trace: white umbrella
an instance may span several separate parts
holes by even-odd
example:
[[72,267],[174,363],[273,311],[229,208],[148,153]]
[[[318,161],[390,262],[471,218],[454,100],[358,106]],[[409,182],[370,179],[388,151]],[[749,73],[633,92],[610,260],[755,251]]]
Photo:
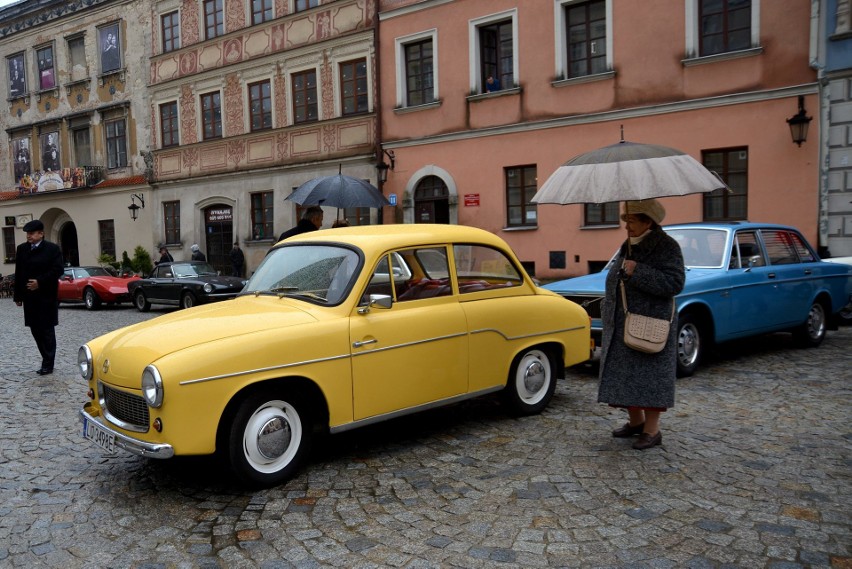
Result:
[[725,183],[715,174],[689,155],[679,150],[663,146],[628,142],[623,140],[618,143],[582,154],[570,160],[556,170],[532,198],[532,203],[549,204],[604,203],[700,193],[721,189],[728,189]]

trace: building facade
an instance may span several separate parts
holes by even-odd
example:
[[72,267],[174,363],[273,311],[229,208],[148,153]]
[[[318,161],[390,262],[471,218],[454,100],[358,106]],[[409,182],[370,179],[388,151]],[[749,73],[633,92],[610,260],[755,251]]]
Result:
[[[152,126],[153,186],[157,212],[153,219],[156,240],[167,244],[172,252],[189,257],[189,247],[196,242],[218,268],[230,267],[225,260],[234,241],[240,241],[251,273],[281,233],[297,224],[301,209],[285,198],[299,185],[318,176],[344,174],[376,183],[377,119],[376,108],[374,30],[375,4],[362,0],[160,0],[153,3],[149,96],[149,113]],[[324,227],[330,227],[335,217],[346,217],[353,223],[377,223],[378,210],[326,210]]]
[[755,0],[737,2],[573,0],[518,2],[507,0],[379,0],[383,157],[394,157],[385,190],[397,205],[385,212],[385,218],[403,222],[445,222],[479,226],[506,238],[533,275],[547,279],[583,274],[599,267],[625,238],[617,204],[535,205],[529,200],[559,164],[587,151],[625,140],[675,147],[685,151],[724,177],[732,192],[664,199],[668,222],[745,219],[794,224],[818,246],[819,190],[818,185],[819,125],[812,122],[808,139],[799,145],[792,142],[787,119],[797,113],[799,98],[812,115],[819,108],[817,72],[811,65],[813,36],[811,7],[808,2]]
[[144,155],[149,134],[146,100],[147,63],[138,57],[139,47],[148,44],[150,11],[146,3],[123,0],[92,0],[85,4],[48,0],[16,3],[0,10],[0,51],[4,70],[0,77],[0,92],[5,93],[6,103],[0,106],[0,186],[0,219],[2,226],[3,263],[0,272],[13,273],[15,249],[25,238],[20,228],[31,218],[43,219],[47,238],[60,244],[66,264],[94,264],[102,253],[119,259],[126,250],[132,256],[135,246],[150,247],[150,221],[142,210],[139,222],[131,222],[127,208],[134,194],[141,200],[148,196]]
[[819,10],[819,52],[817,61],[819,72],[821,111],[815,118],[822,125],[821,132],[820,188],[822,209],[825,213],[820,220],[820,235],[832,256],[852,256],[852,0],[822,0],[816,4]]

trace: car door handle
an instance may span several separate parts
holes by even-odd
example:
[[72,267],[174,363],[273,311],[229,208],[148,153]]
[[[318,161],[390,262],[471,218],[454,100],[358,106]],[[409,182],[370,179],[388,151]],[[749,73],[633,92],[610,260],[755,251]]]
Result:
[[370,344],[377,343],[377,339],[372,339],[368,340],[360,341],[353,343],[353,347],[356,348],[362,347],[362,346]]
[[768,276],[768,278],[773,279],[777,276],[776,275],[775,273],[769,273]]
[[808,269],[805,269],[804,272],[805,275],[810,275],[812,274],[812,270]]

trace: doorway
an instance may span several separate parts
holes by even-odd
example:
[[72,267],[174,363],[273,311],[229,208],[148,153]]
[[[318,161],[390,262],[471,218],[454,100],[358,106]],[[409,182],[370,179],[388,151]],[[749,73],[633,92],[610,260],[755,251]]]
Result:
[[62,225],[59,234],[59,243],[63,259],[64,266],[73,266],[75,267],[80,265],[78,239],[75,223],[69,221]]
[[231,275],[231,265],[229,255],[233,245],[233,224],[232,207],[224,204],[215,204],[204,209],[205,227],[205,251],[208,262],[222,275]]
[[415,207],[415,223],[433,223],[450,224],[449,205],[449,191],[443,180],[437,176],[431,175],[425,177],[418,183],[414,193]]

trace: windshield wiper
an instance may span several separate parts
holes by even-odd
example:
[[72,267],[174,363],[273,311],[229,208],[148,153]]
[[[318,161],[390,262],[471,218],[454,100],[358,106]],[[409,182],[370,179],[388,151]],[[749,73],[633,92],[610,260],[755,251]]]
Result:
[[287,293],[279,294],[279,297],[287,296],[288,297],[299,297],[308,298],[325,302],[327,301],[327,299],[315,293],[309,292],[297,292],[299,293],[292,292]]

